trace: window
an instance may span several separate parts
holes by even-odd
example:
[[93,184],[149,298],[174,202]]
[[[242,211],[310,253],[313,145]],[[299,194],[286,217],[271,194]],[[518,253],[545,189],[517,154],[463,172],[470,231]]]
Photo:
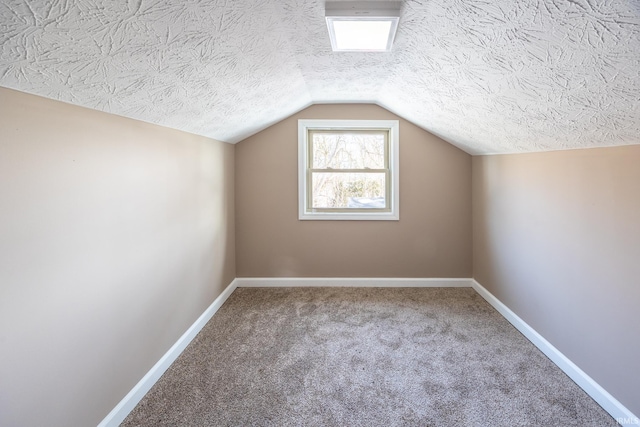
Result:
[[356,4],[349,4],[355,2],[346,2],[326,1],[325,6],[325,18],[333,51],[340,52],[390,52],[398,26],[400,12],[399,3],[369,1]]
[[299,140],[299,220],[399,220],[398,144],[399,128],[398,121],[362,120],[298,120]]

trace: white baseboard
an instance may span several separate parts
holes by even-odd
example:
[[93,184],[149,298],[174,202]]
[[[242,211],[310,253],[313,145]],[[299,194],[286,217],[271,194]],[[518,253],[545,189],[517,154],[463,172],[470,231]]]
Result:
[[473,279],[467,278],[320,278],[286,277],[282,278],[272,277],[267,278],[236,278],[235,282],[237,287],[472,287],[473,283]]
[[192,325],[132,389],[104,419],[100,423],[97,427],[117,427],[128,415],[162,375],[177,358],[218,310],[233,292],[237,288],[235,279],[227,287]]
[[640,425],[640,419],[636,416],[590,377],[530,326],[475,280],[472,280],[472,287],[507,320],[527,338],[604,409],[620,424],[624,426],[636,426]]
[[475,280],[468,278],[236,278],[218,297],[138,383],[101,422],[97,427],[117,427],[135,407],[139,402],[234,291],[237,287],[471,287],[477,292],[491,305],[599,404],[622,426],[639,426],[640,420],[635,415],[585,373],[512,311]]

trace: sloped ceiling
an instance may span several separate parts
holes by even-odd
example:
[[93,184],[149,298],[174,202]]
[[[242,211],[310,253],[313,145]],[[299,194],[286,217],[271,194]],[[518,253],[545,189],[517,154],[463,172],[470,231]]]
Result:
[[0,85],[103,111],[163,125],[234,143],[315,102],[375,102],[473,154],[533,151],[640,143],[640,2],[634,0],[403,0],[401,18],[393,53],[332,53],[324,21],[324,1],[318,0],[3,0],[0,6]]

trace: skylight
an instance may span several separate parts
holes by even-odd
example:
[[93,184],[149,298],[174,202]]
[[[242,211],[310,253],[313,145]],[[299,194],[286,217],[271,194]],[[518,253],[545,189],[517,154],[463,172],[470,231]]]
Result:
[[392,46],[399,19],[399,9],[395,6],[398,2],[360,2],[327,2],[325,16],[333,51],[344,52],[381,52],[390,51]]

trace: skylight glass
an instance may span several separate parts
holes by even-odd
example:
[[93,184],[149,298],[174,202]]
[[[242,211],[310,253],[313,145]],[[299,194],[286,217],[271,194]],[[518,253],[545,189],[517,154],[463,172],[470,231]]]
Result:
[[388,50],[389,41],[392,24],[391,20],[333,20],[333,29],[335,36],[335,50],[346,51],[381,51]]

